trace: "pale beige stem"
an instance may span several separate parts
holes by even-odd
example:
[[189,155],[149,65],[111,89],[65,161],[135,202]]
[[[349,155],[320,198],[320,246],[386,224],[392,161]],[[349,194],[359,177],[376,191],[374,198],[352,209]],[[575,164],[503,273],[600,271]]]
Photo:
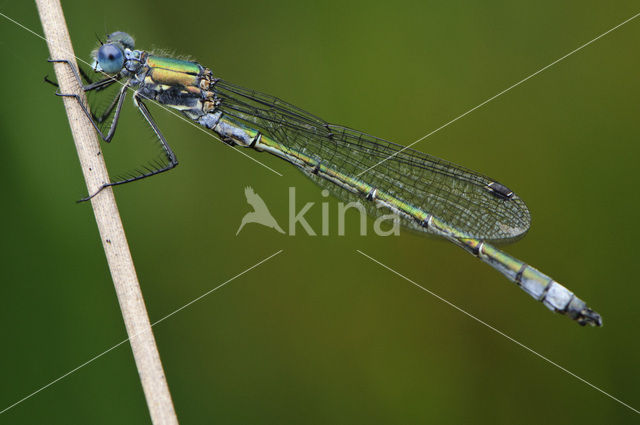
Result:
[[[113,193],[110,187],[98,193],[91,202],[128,335],[153,424],[178,424],[177,418],[156,345],[130,252]],[[108,174],[94,129],[74,98],[65,97],[63,99],[89,194],[95,193],[108,179]],[[59,0],[36,0],[46,39],[52,59],[67,59],[77,68],[75,57]],[[68,65],[57,62],[54,67],[61,92],[77,94],[86,105],[86,97]]]

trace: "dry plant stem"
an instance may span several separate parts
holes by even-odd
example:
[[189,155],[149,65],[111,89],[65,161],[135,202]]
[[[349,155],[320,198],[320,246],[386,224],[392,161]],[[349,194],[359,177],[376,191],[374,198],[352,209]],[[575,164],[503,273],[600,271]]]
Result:
[[[147,313],[133,263],[113,193],[110,187],[98,193],[91,201],[99,231],[111,273],[135,360],[153,424],[174,424],[178,423]],[[95,193],[108,178],[108,174],[94,129],[74,98],[64,97],[64,102],[87,187],[89,193]],[[55,59],[66,59],[76,66],[75,57],[59,0],[36,0],[37,5],[51,56]],[[57,62],[54,66],[61,93],[77,93],[86,105],[86,98],[68,65]]]

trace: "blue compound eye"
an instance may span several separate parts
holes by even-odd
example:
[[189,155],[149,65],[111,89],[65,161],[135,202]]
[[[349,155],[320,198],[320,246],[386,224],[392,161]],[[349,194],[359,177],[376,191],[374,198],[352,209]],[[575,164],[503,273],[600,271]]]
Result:
[[124,64],[124,55],[122,50],[114,44],[104,44],[99,48],[97,58],[98,64],[103,71],[110,74],[115,74],[121,71]]

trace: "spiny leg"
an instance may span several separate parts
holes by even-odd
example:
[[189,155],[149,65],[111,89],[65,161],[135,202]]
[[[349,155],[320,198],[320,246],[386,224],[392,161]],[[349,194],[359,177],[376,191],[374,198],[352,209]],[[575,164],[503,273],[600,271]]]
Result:
[[[121,96],[119,94],[114,97],[110,104],[99,117],[95,115],[92,110],[92,117],[97,123],[101,124],[110,116],[114,109],[114,107],[118,106],[118,118],[119,116],[119,112],[121,105],[124,100],[126,93]],[[121,99],[122,96],[122,101]]]
[[[114,76],[109,76],[105,79],[93,82],[85,72],[81,68],[77,69],[73,66],[69,60],[57,59],[48,59],[47,61],[51,63],[63,63],[68,65],[72,71],[76,79],[82,87],[85,92],[94,90],[99,91],[108,87],[120,79],[120,75]],[[59,87],[57,83],[49,79],[48,76],[44,76],[44,81],[57,87]],[[87,85],[84,84],[80,74],[87,81]]]
[[83,68],[78,67],[78,71],[82,77],[87,83],[89,85],[84,87],[86,92],[88,87],[93,87],[89,89],[98,92],[107,88],[122,78],[120,74],[113,76],[108,76],[105,78],[94,83],[91,77],[85,72]]
[[[70,97],[75,98],[92,125],[105,142],[110,142],[115,133],[120,113],[129,84],[128,80],[120,90],[105,112],[99,117],[95,117],[86,107],[77,94],[69,94],[57,92],[55,94],[62,97]],[[81,70],[81,75],[90,83],[84,86],[82,80],[75,67],[67,60],[55,60],[49,59],[48,62],[61,63],[65,63],[70,67],[75,77],[85,92],[94,90],[99,91],[109,86],[118,81],[119,77],[112,77],[93,83],[87,75]],[[114,117],[106,137],[95,121],[101,124],[112,112],[114,107],[116,108]],[[93,194],[77,201],[82,202],[90,199],[106,187],[112,184],[105,184]],[[59,88],[57,83],[52,81],[45,77],[45,82],[49,83]],[[119,184],[122,182],[116,182],[115,184]]]
[[[105,113],[100,117],[94,117],[92,114],[83,103],[78,94],[68,94],[56,92],[55,95],[62,97],[68,97],[75,98],[85,114],[103,141],[109,143],[114,136],[122,106],[125,98],[128,87],[128,83],[125,83],[119,93]],[[110,126],[109,130],[105,136],[97,124],[100,123],[109,115],[113,109],[114,105],[116,106],[115,114]]]
[[134,102],[154,132],[161,144],[164,153],[168,162],[166,166],[155,169],[146,169],[149,171],[123,180],[103,184],[95,193],[78,201],[79,202],[87,201],[92,198],[105,188],[110,186],[114,186],[132,182],[156,175],[174,168],[179,164],[175,154],[161,132],[139,94],[134,94]]
[[[99,117],[94,116],[86,107],[77,94],[69,94],[56,92],[56,96],[75,98],[85,114],[89,119],[92,125],[105,142],[110,142],[115,133],[120,113],[129,84],[127,81],[123,86],[106,111]],[[63,63],[69,66],[78,82],[82,87],[85,92],[94,90],[99,91],[109,86],[118,81],[117,77],[112,77],[93,83],[87,85],[83,85],[80,75],[74,66],[67,60],[61,60],[49,59],[48,61],[54,63]],[[97,123],[102,123],[112,112],[116,107],[114,118],[106,135],[102,132]],[[55,86],[59,85],[45,77],[45,81]],[[83,73],[86,79],[89,80],[87,76]]]

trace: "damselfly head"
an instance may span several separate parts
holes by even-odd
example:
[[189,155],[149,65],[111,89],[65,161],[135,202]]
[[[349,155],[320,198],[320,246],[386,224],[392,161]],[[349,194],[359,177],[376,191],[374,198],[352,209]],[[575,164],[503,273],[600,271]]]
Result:
[[94,60],[93,67],[96,72],[103,72],[109,74],[118,74],[122,69],[125,62],[125,52],[134,49],[134,39],[127,33],[118,31],[110,34],[107,37],[106,43],[100,45],[98,49],[94,50],[92,54]]

